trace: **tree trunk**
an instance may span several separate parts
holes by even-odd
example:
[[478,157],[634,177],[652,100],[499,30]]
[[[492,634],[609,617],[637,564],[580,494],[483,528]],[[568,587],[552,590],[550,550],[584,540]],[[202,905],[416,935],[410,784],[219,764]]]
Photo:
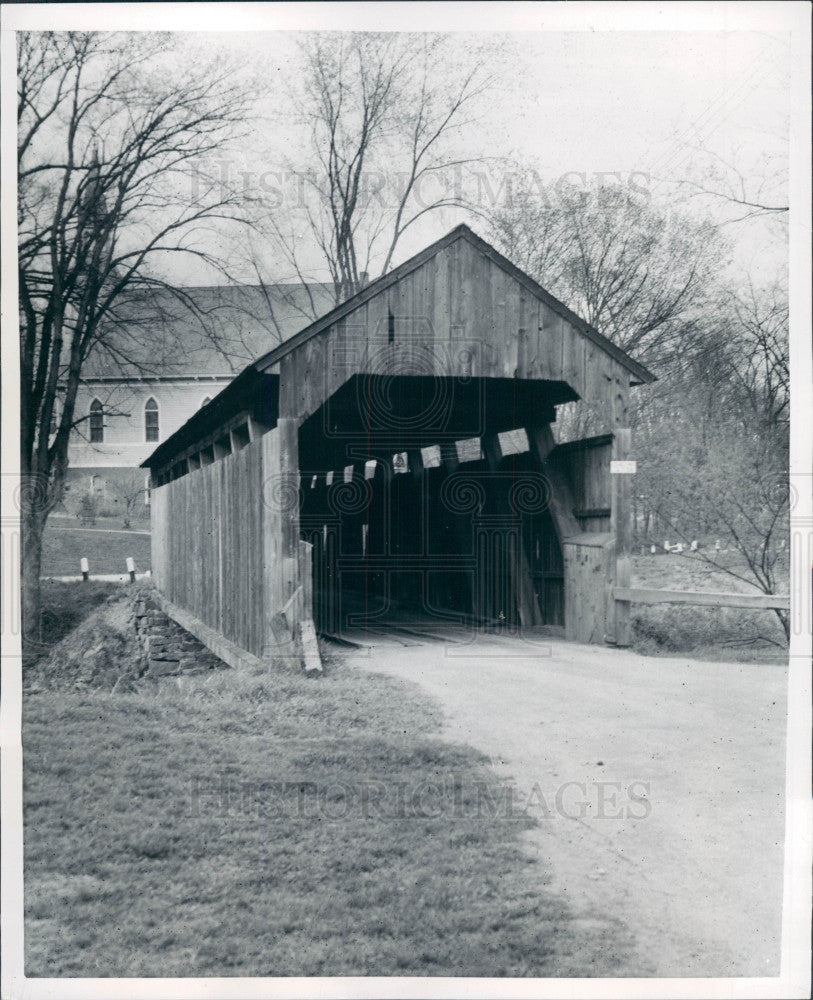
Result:
[[39,510],[27,509],[28,505],[24,503],[21,513],[22,546],[21,557],[22,607],[22,639],[24,660],[42,650],[41,623],[41,591],[40,582],[43,534],[47,515]]

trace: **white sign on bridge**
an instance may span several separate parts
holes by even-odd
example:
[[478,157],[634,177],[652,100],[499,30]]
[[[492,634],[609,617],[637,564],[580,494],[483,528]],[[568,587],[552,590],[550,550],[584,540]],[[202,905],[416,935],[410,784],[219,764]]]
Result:
[[610,467],[611,474],[635,474],[637,470],[637,464],[635,460],[611,460]]

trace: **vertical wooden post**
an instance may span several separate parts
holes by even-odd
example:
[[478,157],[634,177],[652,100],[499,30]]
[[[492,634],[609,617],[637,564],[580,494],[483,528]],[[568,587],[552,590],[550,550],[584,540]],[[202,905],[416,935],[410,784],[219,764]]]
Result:
[[455,442],[453,441],[443,441],[439,446],[440,450],[442,466],[446,474],[450,474],[456,470],[459,464],[459,458]]
[[135,566],[134,561],[132,557],[126,557],[126,566],[129,577],[130,582],[133,583],[135,582]]
[[[522,539],[522,518],[517,510],[508,510],[505,517],[511,517],[515,523],[510,526],[506,525],[506,534],[508,562],[506,568],[509,574],[510,600],[514,607],[520,627],[531,627],[542,623],[541,615],[534,590],[529,566]],[[496,472],[503,457],[498,434],[490,434],[482,437],[482,449],[489,468],[492,472]]]
[[[265,438],[261,447],[263,491],[262,497],[263,605],[264,659],[271,659],[279,652],[276,646],[278,639],[275,629],[276,615],[284,603],[280,598],[279,576],[281,559],[280,544],[280,513],[273,490],[276,480],[280,473],[279,444],[279,432],[273,431]],[[233,448],[237,440],[233,434]]]
[[498,434],[486,434],[481,439],[481,444],[482,450],[490,471],[495,472],[503,456],[502,455]]
[[[615,538],[615,568],[613,586],[629,588],[631,584],[631,557],[632,535],[631,510],[632,475],[628,473],[612,472],[611,529]],[[610,604],[614,613],[614,629],[608,629],[609,634],[614,634],[616,645],[627,648],[631,642],[630,601],[611,600]],[[612,461],[625,461],[629,459],[631,444],[631,433],[629,428],[617,428],[614,435]]]
[[87,582],[89,578],[89,564],[87,558],[82,557],[80,561],[80,565],[82,577],[83,582]]
[[[296,487],[299,483],[298,424],[297,420],[280,418],[278,422],[280,467],[278,472],[284,481],[286,502],[283,509],[280,513],[281,549],[283,572],[283,599],[287,602],[301,584],[299,573],[299,511],[295,499]],[[308,608],[306,613],[312,618],[312,608]]]
[[[473,546],[475,542],[473,527],[473,519],[464,514],[449,512],[449,517],[458,540],[459,550],[462,554],[474,554]],[[442,470],[444,478],[453,475],[461,464],[455,441],[447,439],[439,443]],[[473,615],[477,617],[481,614],[477,583],[472,574],[467,569],[464,574],[470,599],[470,607]]]
[[[511,624],[514,616],[515,603],[511,589],[511,557],[501,548],[510,546],[510,531],[506,530],[506,523],[495,522],[495,513],[500,507],[497,478],[493,475],[484,479],[486,510],[491,511],[490,515],[476,515],[474,520],[477,562],[477,587],[480,604],[479,613],[488,619],[507,625]],[[480,441],[481,451],[491,474],[496,474],[502,456],[498,434],[493,433],[482,436]],[[510,521],[510,511],[503,510],[506,522]]]
[[313,544],[304,540],[300,540],[299,544],[300,560],[300,576],[302,581],[303,595],[303,605],[307,612],[310,608],[312,614],[313,598],[313,588],[312,584],[313,578],[312,572],[313,562]]
[[[393,554],[395,543],[395,528],[393,522],[393,503],[395,474],[392,455],[377,458],[378,463],[377,468],[381,468],[381,485],[382,493],[380,510],[384,513],[381,519],[378,543],[381,547],[380,551],[389,555]],[[392,585],[392,580],[389,570],[383,568],[375,574],[373,587],[386,607],[390,606],[393,592]]]
[[423,460],[421,450],[418,448],[407,450],[407,457],[410,473],[419,490],[422,487],[424,472]]
[[[420,448],[414,448],[407,451],[409,471],[414,491],[415,509],[413,513],[413,523],[415,532],[417,536],[417,543],[414,550],[424,555],[428,555],[427,501],[425,471],[423,463],[423,458]],[[420,583],[421,591],[415,593],[416,600],[420,602],[427,601],[429,582],[425,577]]]

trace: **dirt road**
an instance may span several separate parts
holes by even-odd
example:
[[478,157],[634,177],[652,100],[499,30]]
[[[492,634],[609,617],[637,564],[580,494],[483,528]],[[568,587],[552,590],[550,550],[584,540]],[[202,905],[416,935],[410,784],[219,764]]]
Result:
[[585,920],[610,914],[622,920],[635,936],[641,965],[661,976],[778,976],[781,927],[786,669],[782,667],[641,657],[629,652],[542,639],[535,642],[492,636],[468,641],[462,633],[447,632],[449,643],[394,638],[362,636],[364,648],[346,654],[354,665],[418,683],[441,702],[446,712],[445,738],[471,744],[486,753],[511,790],[513,801],[526,805],[540,824],[527,835],[529,847],[553,873],[553,886]]

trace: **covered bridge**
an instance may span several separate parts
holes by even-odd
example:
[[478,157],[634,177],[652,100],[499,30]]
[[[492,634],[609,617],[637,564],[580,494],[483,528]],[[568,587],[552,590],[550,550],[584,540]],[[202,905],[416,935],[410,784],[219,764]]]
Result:
[[[152,566],[156,585],[168,610],[227,660],[301,654],[315,632],[337,636],[349,627],[452,622],[518,629],[550,628],[578,641],[629,643],[628,611],[613,600],[613,585],[629,586],[630,477],[624,473],[629,446],[627,411],[630,388],[654,377],[463,224],[254,362],[147,458],[152,484]],[[557,446],[551,427],[560,404],[587,402],[602,424],[603,434]]]

